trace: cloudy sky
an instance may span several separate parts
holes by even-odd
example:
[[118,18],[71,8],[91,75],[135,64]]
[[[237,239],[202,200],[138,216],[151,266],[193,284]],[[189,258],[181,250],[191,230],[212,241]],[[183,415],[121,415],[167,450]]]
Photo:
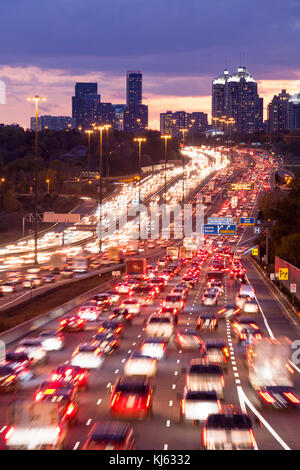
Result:
[[211,115],[211,80],[222,72],[226,64],[230,71],[234,71],[240,65],[246,65],[259,84],[259,92],[264,98],[265,108],[274,94],[285,88],[292,94],[300,90],[300,0],[93,0],[11,0],[1,3],[0,26],[0,78],[6,84],[6,104],[0,104],[0,122],[10,123],[17,122],[27,127],[33,111],[32,104],[26,102],[26,97],[35,94],[47,97],[47,102],[40,107],[41,114],[71,115],[71,99],[76,81],[97,81],[101,100],[116,103],[125,102],[126,70],[139,70],[143,71],[143,102],[149,105],[150,123],[154,129],[159,127],[159,113],[168,110],[204,111]]

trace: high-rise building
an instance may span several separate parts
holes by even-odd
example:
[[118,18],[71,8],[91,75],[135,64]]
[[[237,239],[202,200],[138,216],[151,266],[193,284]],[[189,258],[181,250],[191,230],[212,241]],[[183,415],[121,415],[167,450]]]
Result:
[[168,111],[165,113],[161,113],[160,116],[160,133],[163,135],[171,135],[172,137],[173,131],[173,113],[172,111]]
[[189,113],[187,116],[187,123],[189,132],[193,134],[204,134],[205,132],[208,128],[208,117],[206,113],[200,112],[192,112],[194,113]]
[[113,105],[110,103],[102,103],[102,102],[98,104],[97,115],[97,120],[96,118],[97,123],[102,124],[100,125],[108,124],[112,126],[113,129],[115,126],[115,111]]
[[122,131],[124,130],[124,117],[126,109],[126,105],[124,104],[114,104],[112,105],[114,110],[115,116],[114,121],[115,119],[115,129]]
[[223,75],[213,80],[212,87],[212,122],[214,127],[221,129],[228,134],[235,132],[250,134],[263,129],[263,103],[262,98],[258,97],[257,84],[246,68],[239,66],[236,73],[230,75],[226,69]]
[[288,103],[288,130],[290,131],[299,130],[300,128],[300,92],[299,92],[290,97]]
[[276,133],[282,132],[288,130],[288,104],[290,96],[286,91],[287,90],[282,90],[282,92],[274,96],[272,100],[268,106],[268,128],[269,132]]
[[198,112],[188,113],[185,111],[178,111],[174,112],[170,111],[165,112],[167,113],[160,113],[160,131],[162,135],[170,135],[173,137],[178,136],[176,137],[182,136],[181,130],[186,129],[191,135],[196,134],[202,134],[206,131],[208,127],[207,114],[202,112]]
[[145,130],[148,126],[148,106],[142,104],[140,105],[134,105],[127,107],[124,113],[124,131],[129,132],[138,133]]
[[[56,116],[44,115],[38,117],[38,131],[46,129],[57,131],[62,130],[64,130],[72,127],[72,118],[67,116]],[[35,132],[36,123],[36,119],[35,117],[31,117],[30,122],[30,129]]]
[[98,112],[100,101],[100,96],[97,90],[97,83],[76,83],[75,88],[75,96],[72,97],[72,112],[73,124],[76,128],[80,127],[84,129],[90,128],[93,123],[98,122]]
[[128,108],[132,107],[133,106],[137,106],[142,104],[142,73],[139,71],[128,71],[127,74],[127,92],[126,97],[127,95],[126,103]]

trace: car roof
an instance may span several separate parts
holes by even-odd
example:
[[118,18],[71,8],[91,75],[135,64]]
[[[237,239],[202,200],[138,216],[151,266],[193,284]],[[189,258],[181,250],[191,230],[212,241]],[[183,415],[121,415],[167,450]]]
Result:
[[249,429],[253,427],[249,418],[246,414],[239,413],[225,414],[212,414],[208,416],[206,423],[207,427],[224,429]]
[[96,440],[100,441],[104,440],[115,441],[123,441],[127,434],[132,428],[130,424],[126,422],[110,421],[101,421],[103,422],[98,422],[92,430],[90,436],[90,440]]
[[216,400],[218,399],[216,391],[189,391],[191,390],[187,391],[184,397],[184,399],[191,400],[204,400],[202,401]]

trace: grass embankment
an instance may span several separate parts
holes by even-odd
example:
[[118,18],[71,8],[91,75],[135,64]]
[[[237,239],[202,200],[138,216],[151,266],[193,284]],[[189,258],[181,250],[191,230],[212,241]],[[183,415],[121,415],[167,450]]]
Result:
[[7,309],[0,312],[0,332],[2,332],[19,325],[27,321],[58,307],[63,304],[88,291],[112,279],[111,273],[105,273],[100,276],[96,275],[86,279],[78,280],[64,286],[60,286],[48,293],[42,294],[31,300],[26,301],[18,306]]

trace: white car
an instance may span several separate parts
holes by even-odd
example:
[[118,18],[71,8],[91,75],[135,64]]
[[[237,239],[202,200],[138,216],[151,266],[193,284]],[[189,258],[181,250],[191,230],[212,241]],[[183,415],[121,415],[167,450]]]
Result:
[[124,300],[120,306],[120,308],[124,308],[127,309],[128,313],[135,315],[138,315],[140,312],[140,304],[138,300],[136,299],[126,299],[128,300]]
[[181,311],[184,309],[184,305],[185,303],[181,295],[177,295],[169,294],[164,300],[162,306],[164,307],[171,308],[175,308],[179,311]]
[[258,305],[255,299],[253,298],[248,297],[244,304],[243,310],[247,313],[258,313],[259,309]]
[[155,376],[157,372],[157,359],[153,357],[147,356],[142,354],[138,351],[133,352],[129,359],[125,362],[124,367],[124,375],[128,375],[133,376],[140,375],[150,377]]
[[32,363],[38,363],[42,362],[46,360],[46,351],[42,345],[42,343],[40,339],[34,338],[28,338],[22,340],[14,351],[17,353],[23,353],[27,354],[29,358],[34,362]]
[[81,367],[87,369],[99,369],[102,365],[104,361],[104,355],[102,354],[100,346],[95,343],[82,343],[75,349],[72,355],[71,361],[71,365]]
[[148,320],[145,332],[146,332],[147,336],[152,337],[161,337],[166,339],[170,339],[174,332],[174,318],[170,315],[162,315],[152,314]]
[[192,422],[197,421],[205,421],[209,415],[215,413],[219,413],[221,406],[215,391],[194,391],[186,390],[183,397],[181,401],[180,416],[180,422],[188,421]]
[[130,292],[131,288],[131,286],[125,282],[121,282],[123,283],[119,283],[115,286],[115,290],[120,294],[128,294]]
[[166,343],[164,339],[156,338],[147,338],[143,343],[140,348],[140,351],[142,355],[148,356],[159,360],[163,358],[165,356],[166,348]]
[[46,330],[41,332],[38,338],[40,340],[43,347],[46,351],[56,351],[61,350],[64,346],[64,337],[62,333],[58,332],[55,330]]
[[189,370],[186,376],[186,384],[185,389],[192,391],[215,391],[218,397],[222,399],[224,396],[224,377],[222,369],[219,365],[205,363],[205,361],[201,359],[192,359]]
[[77,313],[78,317],[79,317],[84,320],[89,321],[94,321],[98,320],[99,316],[99,312],[102,310],[98,307],[96,303],[88,302],[80,307]]
[[218,297],[217,293],[213,292],[207,292],[203,294],[202,299],[202,305],[210,306],[215,305],[217,305],[218,301]]
[[15,292],[16,288],[16,285],[12,282],[6,282],[1,285],[1,291],[4,293],[11,293]]

